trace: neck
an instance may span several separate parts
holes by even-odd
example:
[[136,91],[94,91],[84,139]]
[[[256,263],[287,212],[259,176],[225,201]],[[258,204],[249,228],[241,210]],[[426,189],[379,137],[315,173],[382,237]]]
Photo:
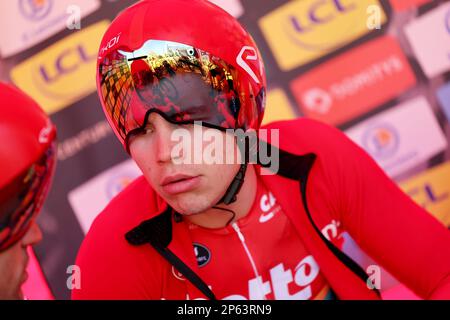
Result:
[[[249,164],[246,171],[244,183],[236,197],[236,201],[228,205],[223,204],[223,203],[209,209],[201,213],[190,216],[185,216],[184,218],[191,223],[206,228],[215,229],[225,227],[233,216],[232,212],[227,211],[230,210],[236,214],[230,223],[232,223],[246,216],[249,212],[256,196],[257,178],[254,166]],[[221,208],[223,209],[216,209]]]

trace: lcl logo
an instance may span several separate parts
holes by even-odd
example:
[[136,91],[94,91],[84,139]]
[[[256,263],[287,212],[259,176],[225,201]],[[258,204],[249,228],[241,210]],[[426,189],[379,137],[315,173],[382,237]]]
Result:
[[103,20],[80,30],[61,40],[28,59],[16,66],[11,71],[11,78],[16,85],[35,99],[45,110],[49,114],[58,111],[74,102],[95,91],[96,85],[95,78],[96,54],[100,45],[101,36],[105,31],[109,25],[109,21]]
[[80,64],[85,64],[95,60],[95,54],[89,54],[84,46],[80,44],[72,48],[70,48],[64,51],[55,59],[53,64],[49,65],[43,65],[39,66],[39,71],[42,78],[47,84],[57,81],[61,77],[67,74],[74,72],[79,68]]
[[423,208],[428,209],[432,205],[439,203],[449,198],[449,192],[440,192],[436,191],[431,182],[425,182],[421,187],[417,187],[411,190],[406,191],[411,197],[415,198],[420,196],[422,200],[420,204]]
[[304,0],[300,1],[289,1],[264,16],[259,20],[259,24],[278,63],[283,71],[288,71],[317,59],[335,50],[360,38],[375,28],[380,28],[386,22],[387,17],[379,0]]
[[326,23],[330,22],[335,19],[338,15],[347,13],[356,9],[356,6],[354,2],[353,3],[343,4],[341,0],[321,0],[313,3],[310,7],[303,19],[296,16],[291,16],[290,19],[292,26],[296,32],[303,33],[314,30],[315,26]]

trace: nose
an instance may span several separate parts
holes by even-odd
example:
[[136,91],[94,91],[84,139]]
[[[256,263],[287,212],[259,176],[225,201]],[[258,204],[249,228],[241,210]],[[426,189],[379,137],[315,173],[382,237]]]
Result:
[[40,242],[43,238],[42,233],[39,226],[38,225],[34,220],[32,223],[31,221],[31,225],[26,233],[23,237],[21,241],[23,247],[34,245]]
[[[174,156],[172,152],[176,142],[172,140],[172,135],[173,131],[177,128],[177,126],[167,121],[161,116],[157,114],[155,114],[152,122],[154,127],[155,150],[158,164],[166,163],[172,161]],[[176,155],[177,158],[180,155]]]

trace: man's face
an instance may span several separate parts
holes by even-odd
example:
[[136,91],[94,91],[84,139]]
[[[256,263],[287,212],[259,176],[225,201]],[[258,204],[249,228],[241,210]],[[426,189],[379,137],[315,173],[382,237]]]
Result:
[[33,222],[26,234],[15,244],[6,250],[1,252],[0,253],[0,300],[23,299],[23,295],[21,289],[22,284],[26,281],[28,276],[26,272],[28,261],[27,247],[38,243],[42,238],[42,234],[37,224]]
[[[130,152],[133,158],[154,190],[172,207],[181,214],[189,215],[203,212],[217,203],[223,195],[239,169],[239,151],[230,134],[214,129],[210,129],[197,125],[175,125],[168,122],[157,113],[152,113],[149,117],[146,133],[132,138],[130,142]],[[206,130],[215,130],[215,136],[221,139],[223,145],[212,143],[218,139],[205,140],[204,135],[193,134],[195,130],[202,133]],[[187,135],[183,136],[184,142],[189,142],[181,147],[180,140],[173,139],[172,134],[177,134],[179,129],[184,129]],[[216,159],[224,159],[218,163],[205,163],[204,155],[213,154]],[[225,155],[235,155],[231,161],[226,161]],[[200,161],[192,161],[195,153]],[[198,146],[202,146],[203,154],[198,152]]]

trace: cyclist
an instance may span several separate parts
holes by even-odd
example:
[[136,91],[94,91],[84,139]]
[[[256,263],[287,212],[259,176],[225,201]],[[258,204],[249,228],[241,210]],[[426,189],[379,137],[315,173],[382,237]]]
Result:
[[26,266],[28,262],[27,247],[38,243],[42,237],[41,231],[35,221],[47,194],[54,170],[55,160],[55,128],[46,115],[34,101],[15,88],[5,83],[0,83],[0,196],[0,299],[22,299],[21,285],[27,280]]
[[[81,247],[76,261],[82,271],[81,288],[72,290],[72,298],[78,299],[380,299],[379,293],[366,272],[342,251],[343,232],[348,232],[364,251],[422,298],[450,298],[450,235],[447,229],[400,190],[365,152],[338,130],[309,119],[279,122],[260,128],[264,108],[266,83],[262,58],[252,38],[234,18],[211,3],[201,0],[150,0],[137,3],[120,14],[106,32],[99,52],[97,74],[98,91],[105,114],[119,140],[144,173],[113,200],[96,219]],[[234,155],[232,162],[190,161],[200,154],[195,146],[211,151],[199,155],[223,156]],[[138,61],[149,66],[139,68],[139,78],[159,80],[135,83],[132,65]],[[255,145],[240,136],[237,128],[247,133],[256,132],[261,138]],[[166,61],[175,73],[153,74],[152,65],[165,65]],[[261,156],[265,146],[280,156],[266,163]],[[210,135],[223,142],[233,139],[233,143],[213,144]],[[264,128],[268,133],[265,140],[260,134]],[[175,136],[188,137],[178,141]]]

